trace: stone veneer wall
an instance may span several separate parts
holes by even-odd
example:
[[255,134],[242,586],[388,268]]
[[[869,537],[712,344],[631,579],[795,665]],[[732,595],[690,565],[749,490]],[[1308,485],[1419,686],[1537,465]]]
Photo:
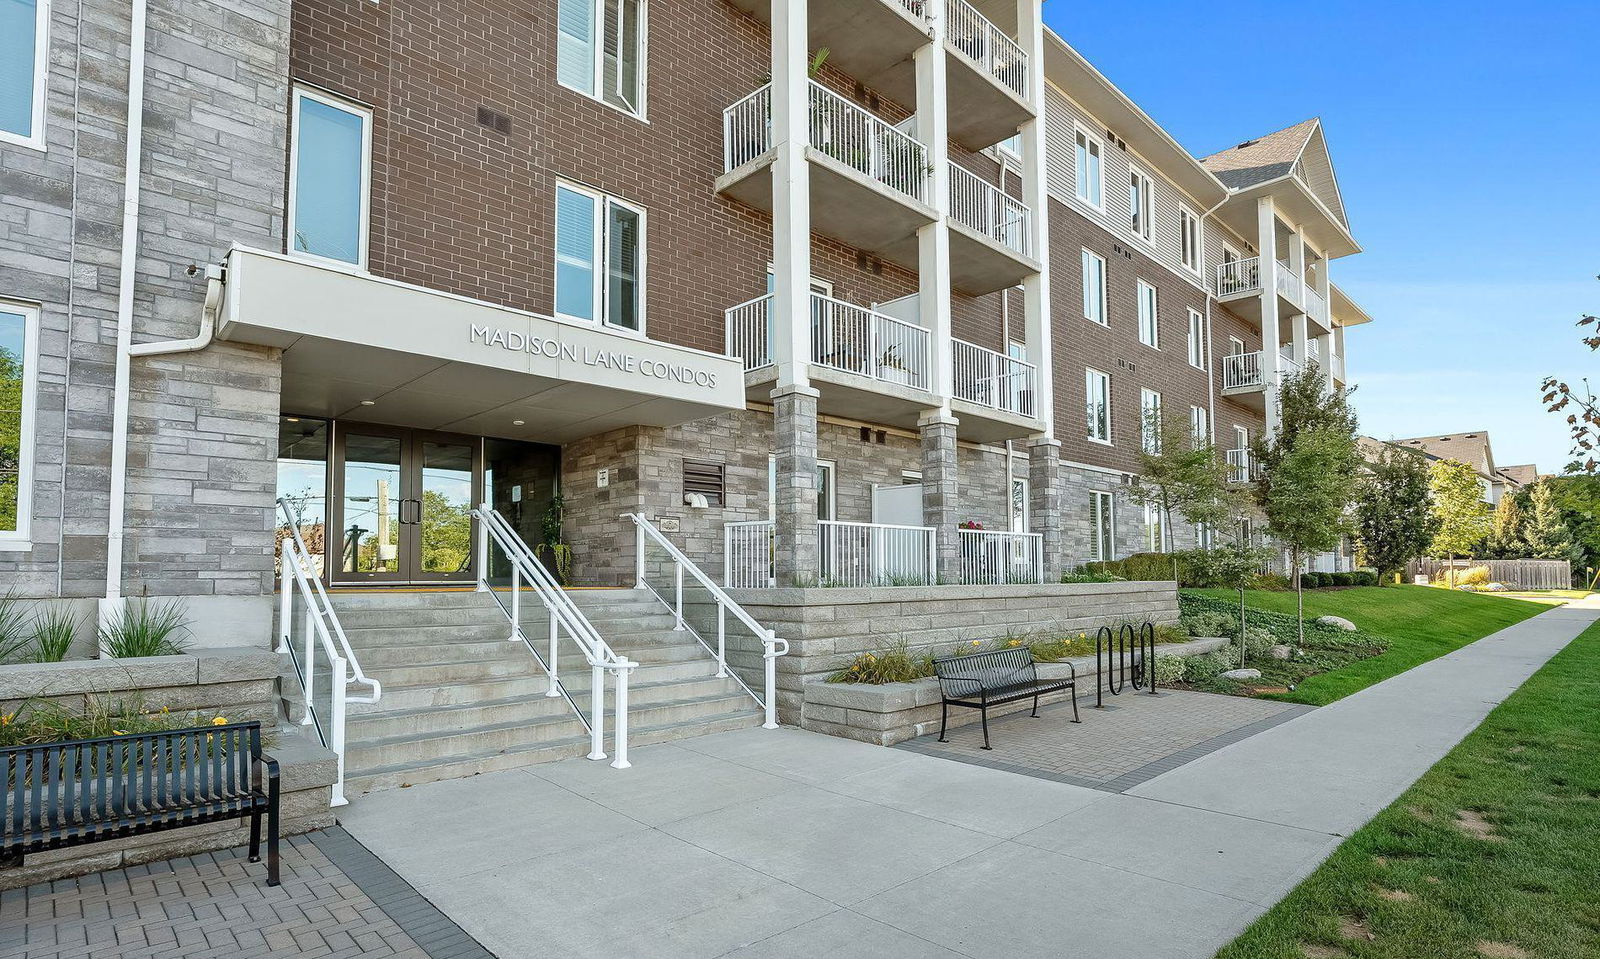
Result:
[[[800,723],[807,684],[818,683],[863,652],[878,652],[903,642],[914,651],[933,649],[944,652],[959,643],[1052,631],[1084,631],[1125,619],[1170,624],[1178,620],[1177,594],[1173,582],[1054,584],[1031,586],[959,586],[810,589],[783,588],[731,590],[730,595],[760,623],[791,644],[789,654],[777,661],[780,718],[787,723]],[[751,636],[729,635],[729,662],[754,689],[761,689],[759,645]]]
[[[10,713],[30,702],[46,701],[79,710],[92,700],[103,704],[136,703],[147,712],[193,713],[204,723],[219,714],[234,722],[257,720],[263,723],[267,752],[281,763],[281,835],[290,835],[332,825],[331,786],[338,772],[335,754],[295,733],[279,737],[276,688],[281,658],[274,654],[230,648],[194,650],[185,655],[119,660],[108,659],[0,666],[0,712]],[[22,867],[0,868],[0,890],[29,884],[240,845],[248,840],[248,820],[240,822],[211,823],[29,856]],[[259,874],[265,883],[265,865]]]

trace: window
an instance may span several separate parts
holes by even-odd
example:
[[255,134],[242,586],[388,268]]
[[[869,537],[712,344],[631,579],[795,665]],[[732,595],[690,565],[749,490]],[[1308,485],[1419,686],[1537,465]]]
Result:
[[291,251],[365,267],[367,256],[370,170],[371,112],[318,91],[302,88],[295,91],[293,110],[294,147],[291,159],[288,222]]
[[1138,282],[1137,297],[1139,316],[1139,332],[1140,342],[1149,346],[1159,348],[1159,327],[1157,289],[1142,280]]
[[560,0],[557,15],[557,73],[561,84],[631,114],[643,117],[646,55],[646,5],[644,0]]
[[705,497],[706,505],[719,507],[725,505],[725,472],[723,464],[684,459],[682,463],[682,484],[685,503],[695,494]]
[[1201,312],[1190,309],[1188,315],[1189,320],[1188,335],[1188,360],[1190,365],[1199,369],[1205,369],[1206,338],[1205,317]]
[[996,144],[996,148],[1002,159],[1009,159],[1016,162],[1020,162],[1022,157],[1022,135],[1019,131],[1010,137]]
[[0,300],[0,546],[25,544],[28,538],[32,482],[34,395],[37,365],[39,310],[34,306]]
[[1160,507],[1154,503],[1144,505],[1144,518],[1146,530],[1146,547],[1149,552],[1161,553],[1166,551],[1166,542],[1164,522]]
[[48,48],[49,0],[0,0],[0,142],[10,142],[42,149],[44,145],[45,95],[49,61]]
[[1151,238],[1152,228],[1153,185],[1151,179],[1136,169],[1130,168],[1129,212],[1131,229],[1134,234],[1146,240]]
[[1246,352],[1244,342],[1236,337],[1229,336],[1229,355],[1236,356],[1242,355]]
[[1191,434],[1194,446],[1198,448],[1206,445],[1209,441],[1210,435],[1209,412],[1207,408],[1200,406],[1191,406]]
[[1110,414],[1110,378],[1108,374],[1092,369],[1086,369],[1087,433],[1089,440],[1111,444]]
[[1189,208],[1179,205],[1179,228],[1181,247],[1181,260],[1184,267],[1198,274],[1201,270],[1201,244],[1199,219]]
[[1107,325],[1107,286],[1106,263],[1103,258],[1085,249],[1082,253],[1082,266],[1084,313],[1085,318],[1102,325]]
[[1010,532],[1025,533],[1030,532],[1030,490],[1029,479],[1014,476],[1011,481],[1010,524]]
[[599,322],[638,333],[644,330],[644,211],[620,200],[576,186],[559,183],[556,193],[556,257],[555,312],[560,317],[587,322]]
[[1102,147],[1098,139],[1079,128],[1076,134],[1076,162],[1075,167],[1077,197],[1097,208],[1103,208],[1103,188]]
[[1250,445],[1249,432],[1246,427],[1234,426],[1235,440],[1234,450],[1248,450]]
[[1090,552],[1092,561],[1106,562],[1115,559],[1114,518],[1114,501],[1112,493],[1099,491],[1090,491]]
[[1142,447],[1145,452],[1153,455],[1161,453],[1161,393],[1148,389],[1141,389],[1141,439]]

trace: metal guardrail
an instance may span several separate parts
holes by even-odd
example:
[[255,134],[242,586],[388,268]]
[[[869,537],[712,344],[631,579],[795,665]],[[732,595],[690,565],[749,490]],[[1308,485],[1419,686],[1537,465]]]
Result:
[[1028,98],[1028,56],[1019,44],[1009,37],[965,0],[946,0],[946,42],[981,71],[990,76],[1024,99]]
[[1033,364],[959,339],[952,339],[952,356],[955,398],[1001,411],[1036,417],[1036,395],[1037,369]]
[[953,161],[949,161],[950,182],[949,189],[950,217],[956,221],[1020,255],[1031,256],[1030,224],[1031,210],[1027,205]]
[[963,584],[986,585],[1039,584],[1044,582],[1042,534],[962,528],[958,530],[960,580]]

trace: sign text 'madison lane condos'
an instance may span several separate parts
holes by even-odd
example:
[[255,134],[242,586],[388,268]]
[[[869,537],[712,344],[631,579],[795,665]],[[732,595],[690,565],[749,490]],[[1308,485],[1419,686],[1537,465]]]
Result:
[[717,387],[717,373],[684,364],[640,357],[625,349],[607,349],[585,346],[548,337],[528,335],[518,331],[473,324],[470,329],[471,342],[504,349],[513,352],[524,353],[637,375],[645,378],[687,384],[709,389]]

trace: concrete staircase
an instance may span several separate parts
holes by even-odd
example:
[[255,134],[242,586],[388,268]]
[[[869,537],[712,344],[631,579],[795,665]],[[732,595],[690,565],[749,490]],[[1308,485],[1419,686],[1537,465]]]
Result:
[[[470,591],[374,593],[333,593],[333,605],[365,673],[384,684],[381,702],[371,705],[350,704],[347,720],[346,794],[353,797],[372,791],[587,755],[590,737],[564,697],[547,697],[548,677],[524,644],[508,642],[509,624],[492,595]],[[630,679],[629,744],[641,745],[759,724],[763,718],[756,702],[731,678],[716,678],[716,663],[690,633],[672,630],[673,616],[648,592],[621,589],[574,591],[571,595],[604,639],[620,655],[641,664]],[[590,670],[580,651],[564,635],[558,671],[570,695],[587,716],[590,712]],[[526,618],[524,625],[543,652],[546,632],[539,619]],[[607,693],[607,751],[614,730]]]

